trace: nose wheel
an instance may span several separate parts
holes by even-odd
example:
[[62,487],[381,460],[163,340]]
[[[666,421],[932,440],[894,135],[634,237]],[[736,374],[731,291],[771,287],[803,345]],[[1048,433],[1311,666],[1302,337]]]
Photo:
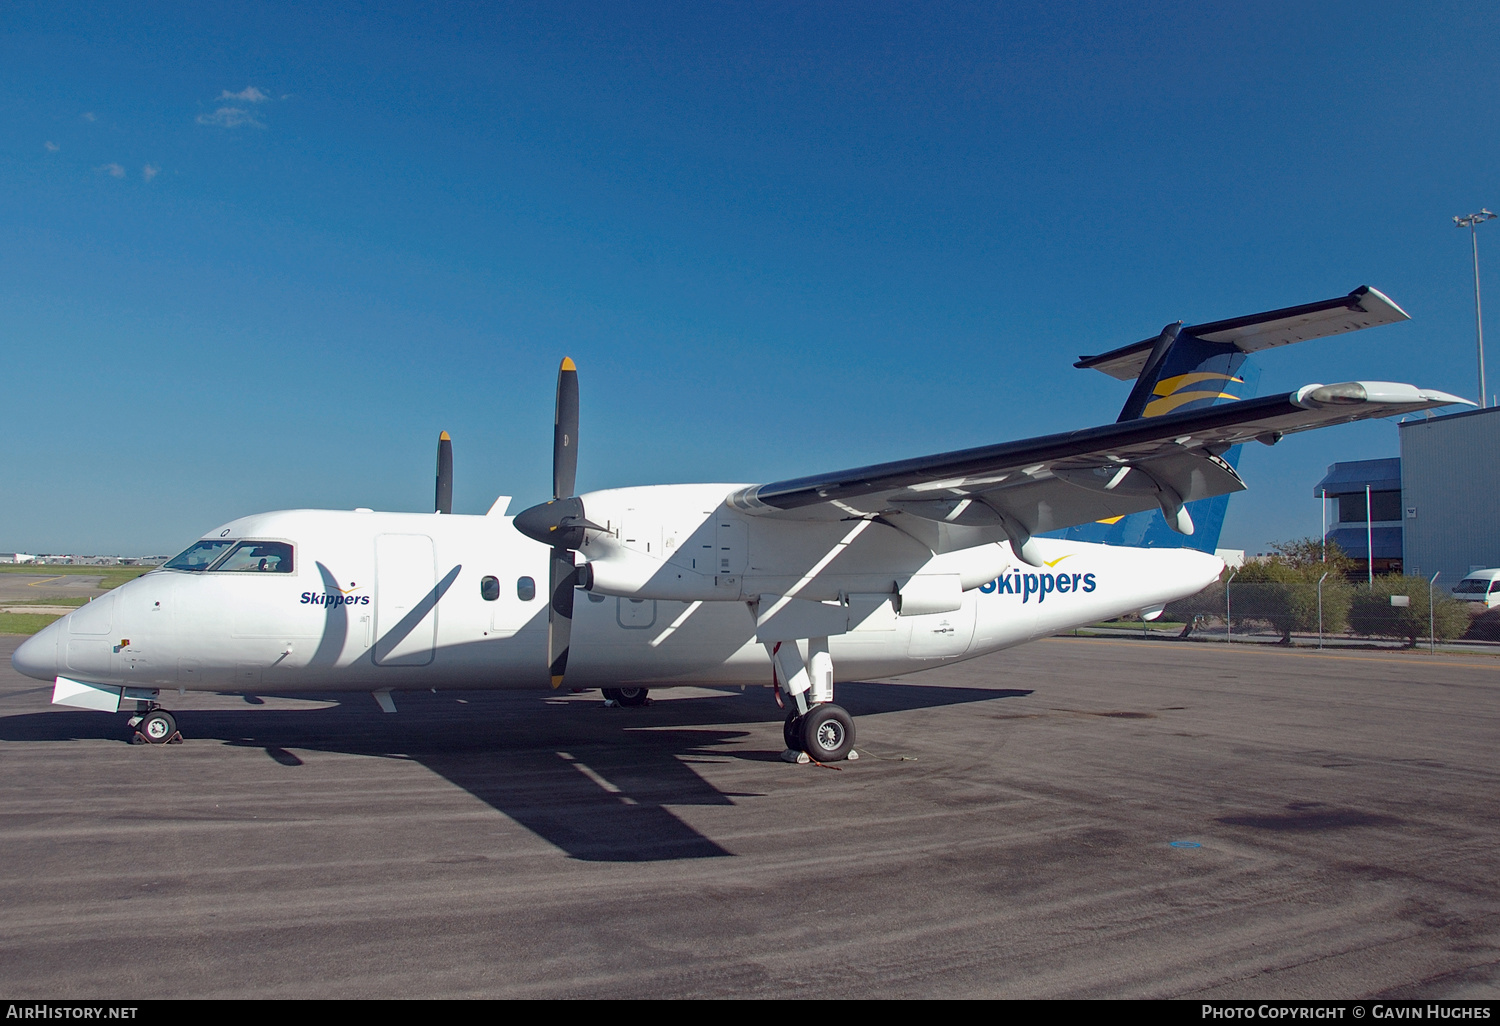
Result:
[[156,708],[149,711],[131,724],[135,728],[132,743],[139,744],[179,744],[183,741],[175,720],[171,713],[164,709]]

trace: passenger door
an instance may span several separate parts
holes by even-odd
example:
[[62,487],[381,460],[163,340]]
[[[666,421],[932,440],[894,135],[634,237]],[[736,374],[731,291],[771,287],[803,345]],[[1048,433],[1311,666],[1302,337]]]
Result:
[[432,540],[429,536],[387,534],[376,537],[375,642],[373,661],[380,666],[419,666],[432,663],[437,630],[435,553]]

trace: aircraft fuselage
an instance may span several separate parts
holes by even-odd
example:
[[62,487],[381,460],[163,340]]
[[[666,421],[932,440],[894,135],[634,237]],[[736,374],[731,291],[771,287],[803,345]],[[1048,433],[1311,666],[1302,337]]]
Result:
[[[162,568],[131,581],[56,622],[22,645],[13,658],[18,670],[42,679],[62,677],[117,687],[270,693],[315,690],[547,688],[547,549],[514,531],[510,517],[297,510],[241,517],[204,537],[283,543],[295,552],[291,572],[193,572]],[[1216,579],[1221,561],[1193,550],[1147,550],[1041,539],[1043,567],[1014,562],[1003,544],[935,556],[890,527],[827,524],[820,535],[796,523],[800,548],[771,537],[757,554],[757,532],[778,529],[705,501],[674,503],[675,521],[636,501],[650,490],[626,490],[590,495],[590,514],[609,521],[608,543],[632,548],[655,574],[645,593],[699,575],[700,598],[667,599],[592,592],[576,595],[567,687],[772,684],[771,657],[757,633],[756,607],[761,595],[799,595],[841,622],[827,634],[837,680],[888,676],[950,663],[1193,594]],[[901,581],[934,569],[963,584],[959,607],[942,612],[899,614]],[[734,486],[690,486],[689,497],[723,497]]]

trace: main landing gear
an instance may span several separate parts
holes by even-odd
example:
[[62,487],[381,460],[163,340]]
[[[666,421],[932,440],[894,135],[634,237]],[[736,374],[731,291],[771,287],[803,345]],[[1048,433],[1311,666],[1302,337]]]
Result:
[[628,687],[624,688],[607,688],[601,689],[605,699],[620,706],[635,707],[644,706],[648,704],[649,689],[640,687]]
[[784,723],[783,734],[787,749],[783,756],[787,761],[828,763],[856,759],[854,723],[849,713],[833,702],[833,668],[826,637],[807,640],[808,658],[804,663],[798,641],[787,641],[768,646],[775,670],[777,686],[788,701],[789,713]]
[[168,711],[152,703],[140,702],[136,713],[127,723],[134,729],[131,744],[181,744],[183,739],[178,729],[174,716]]

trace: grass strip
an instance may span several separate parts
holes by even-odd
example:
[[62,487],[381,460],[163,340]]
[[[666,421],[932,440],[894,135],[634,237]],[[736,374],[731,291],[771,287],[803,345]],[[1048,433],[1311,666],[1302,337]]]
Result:
[[59,618],[57,615],[21,613],[0,613],[0,635],[32,635]]

